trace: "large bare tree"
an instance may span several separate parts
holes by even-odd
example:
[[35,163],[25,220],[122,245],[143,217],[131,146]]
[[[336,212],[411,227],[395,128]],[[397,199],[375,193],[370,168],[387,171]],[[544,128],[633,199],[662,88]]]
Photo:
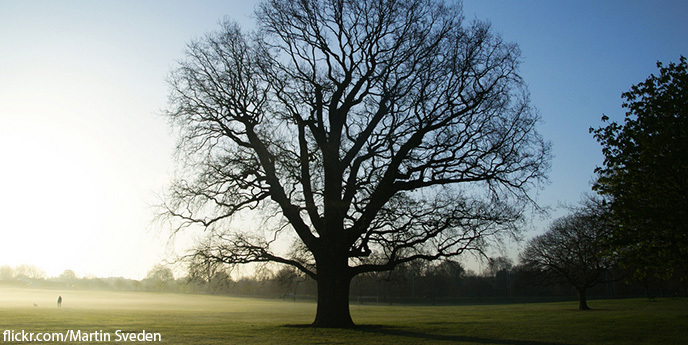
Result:
[[[418,259],[432,260],[453,257],[469,250],[481,251],[492,240],[515,234],[524,209],[534,204],[528,193],[544,177],[548,162],[548,145],[536,131],[537,114],[530,105],[526,88],[518,73],[519,51],[516,45],[504,42],[483,22],[463,23],[460,4],[448,5],[438,0],[315,0],[289,1],[276,0],[263,2],[256,10],[257,31],[246,34],[233,22],[223,21],[221,29],[189,44],[186,57],[171,74],[170,108],[167,113],[180,132],[179,155],[185,166],[165,201],[166,213],[176,221],[176,230],[199,224],[213,236],[196,251],[209,259],[227,263],[276,262],[294,266],[318,282],[318,304],[314,326],[352,327],[349,309],[349,285],[352,277],[365,272],[391,270],[396,266]],[[249,213],[263,225],[251,233],[233,220]]]

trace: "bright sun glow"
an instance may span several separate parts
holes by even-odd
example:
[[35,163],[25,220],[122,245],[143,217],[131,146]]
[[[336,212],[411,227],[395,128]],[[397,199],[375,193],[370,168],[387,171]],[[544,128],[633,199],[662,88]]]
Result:
[[[154,223],[155,209],[174,169],[173,159],[174,139],[167,122],[160,114],[166,104],[168,91],[165,77],[190,39],[213,27],[219,17],[230,12],[240,18],[252,12],[254,4],[250,2],[210,4],[125,1],[102,2],[0,1],[0,182],[0,266],[34,265],[43,269],[48,276],[57,276],[69,268],[79,276],[144,278],[148,270],[165,259],[174,258],[168,244],[168,232]],[[186,248],[184,241],[175,240],[175,254]]]
[[[149,207],[154,202],[153,193],[165,183],[165,176],[154,170],[155,159],[147,160],[145,155],[153,153],[139,127],[127,124],[133,113],[153,121],[155,115],[140,109],[108,81],[86,76],[82,73],[47,69],[16,77],[11,88],[0,89],[4,97],[0,110],[0,154],[2,161],[0,172],[0,215],[3,238],[0,250],[0,262],[11,265],[32,264],[43,268],[49,276],[56,276],[66,269],[72,269],[79,274],[116,275],[131,275],[128,266],[143,261],[148,265],[159,254],[159,246],[152,246],[154,238],[146,229],[152,217]],[[121,100],[116,109],[112,106],[113,98]],[[161,133],[165,131],[164,122],[160,120]],[[135,279],[147,268],[141,268]]]

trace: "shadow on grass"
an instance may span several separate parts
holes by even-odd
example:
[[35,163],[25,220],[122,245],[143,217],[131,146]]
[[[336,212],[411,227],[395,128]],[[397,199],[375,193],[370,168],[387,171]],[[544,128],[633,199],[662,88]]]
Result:
[[[572,345],[572,344],[523,340],[494,339],[488,338],[471,336],[451,335],[432,333],[428,333],[395,327],[382,325],[357,325],[352,330],[364,333],[411,338],[414,338],[425,341],[438,341],[463,342],[485,344],[512,345]],[[294,328],[315,328],[314,326],[302,324],[303,325],[286,325],[283,327]]]

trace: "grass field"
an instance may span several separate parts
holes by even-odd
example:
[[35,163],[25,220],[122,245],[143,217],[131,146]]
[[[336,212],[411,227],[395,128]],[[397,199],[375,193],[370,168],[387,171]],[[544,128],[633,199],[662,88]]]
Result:
[[[417,306],[351,305],[352,317],[359,327],[353,330],[315,329],[307,327],[314,317],[315,304],[308,303],[212,296],[146,293],[141,292],[63,291],[33,289],[0,288],[0,332],[7,330],[31,332],[65,332],[69,330],[87,332],[101,332],[111,334],[111,343],[116,343],[115,331],[160,333],[163,344],[450,344],[688,344],[688,299],[659,299],[653,302],[643,299],[621,300],[592,300],[589,305],[596,310],[584,312],[578,311],[576,302],[557,303],[462,306]],[[64,297],[63,307],[58,309],[55,304],[58,294]]]

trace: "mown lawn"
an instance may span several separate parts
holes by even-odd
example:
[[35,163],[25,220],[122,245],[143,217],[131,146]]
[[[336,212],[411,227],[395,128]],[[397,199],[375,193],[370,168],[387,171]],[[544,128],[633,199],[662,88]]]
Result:
[[[576,302],[465,306],[416,306],[352,305],[352,316],[359,327],[351,330],[315,329],[307,327],[314,317],[315,304],[212,296],[123,292],[28,290],[0,287],[0,332],[7,330],[33,332],[65,332],[70,329],[76,331],[109,333],[114,344],[116,330],[131,332],[160,332],[163,344],[450,344],[688,344],[688,298],[660,299],[653,302],[643,299],[615,300],[592,300],[589,305],[595,310],[583,312],[577,310]],[[59,293],[64,297],[63,307],[58,309],[55,302]]]

